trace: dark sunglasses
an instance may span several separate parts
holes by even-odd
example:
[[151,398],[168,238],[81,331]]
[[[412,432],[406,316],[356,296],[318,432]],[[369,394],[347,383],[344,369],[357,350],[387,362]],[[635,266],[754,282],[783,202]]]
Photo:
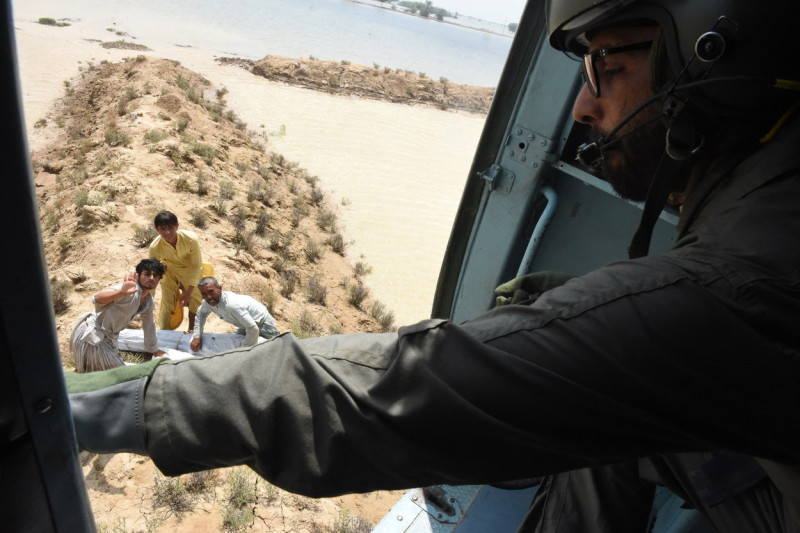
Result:
[[649,49],[652,45],[653,41],[646,41],[644,42],[630,44],[622,46],[596,50],[590,53],[584,54],[581,70],[582,76],[592,96],[596,98],[600,96],[600,87],[599,78],[596,70],[595,59],[615,54]]

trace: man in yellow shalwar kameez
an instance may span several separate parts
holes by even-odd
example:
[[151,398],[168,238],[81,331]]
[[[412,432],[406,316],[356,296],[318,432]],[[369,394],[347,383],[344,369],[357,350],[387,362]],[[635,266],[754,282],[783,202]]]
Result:
[[[167,265],[167,270],[160,283],[162,293],[158,322],[158,329],[174,329],[170,324],[170,318],[176,305],[189,308],[189,320],[188,331],[193,331],[196,312],[202,301],[200,293],[195,287],[201,276],[202,258],[197,235],[193,232],[180,229],[176,215],[168,211],[161,211],[154,217],[154,224],[159,236],[154,239],[149,248],[149,257],[158,259]],[[180,291],[180,301],[177,300]]]

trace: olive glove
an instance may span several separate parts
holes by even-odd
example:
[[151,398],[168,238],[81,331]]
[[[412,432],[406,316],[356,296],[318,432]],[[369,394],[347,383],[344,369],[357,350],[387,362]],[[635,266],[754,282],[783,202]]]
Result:
[[542,271],[517,277],[498,286],[495,290],[497,306],[524,303],[534,300],[543,293],[551,289],[562,285],[575,276],[555,271]]

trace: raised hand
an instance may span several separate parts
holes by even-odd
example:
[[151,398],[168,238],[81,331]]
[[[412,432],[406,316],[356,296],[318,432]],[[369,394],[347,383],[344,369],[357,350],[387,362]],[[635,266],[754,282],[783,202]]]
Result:
[[121,291],[122,293],[127,295],[136,293],[138,289],[138,274],[135,272],[131,272],[126,274],[122,284]]

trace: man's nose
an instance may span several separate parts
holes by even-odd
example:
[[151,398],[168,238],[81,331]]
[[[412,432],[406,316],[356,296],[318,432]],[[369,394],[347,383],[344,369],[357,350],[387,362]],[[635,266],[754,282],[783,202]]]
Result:
[[575,121],[591,125],[598,123],[602,117],[602,106],[600,105],[599,98],[594,97],[590,92],[585,82],[574,103],[572,114]]

